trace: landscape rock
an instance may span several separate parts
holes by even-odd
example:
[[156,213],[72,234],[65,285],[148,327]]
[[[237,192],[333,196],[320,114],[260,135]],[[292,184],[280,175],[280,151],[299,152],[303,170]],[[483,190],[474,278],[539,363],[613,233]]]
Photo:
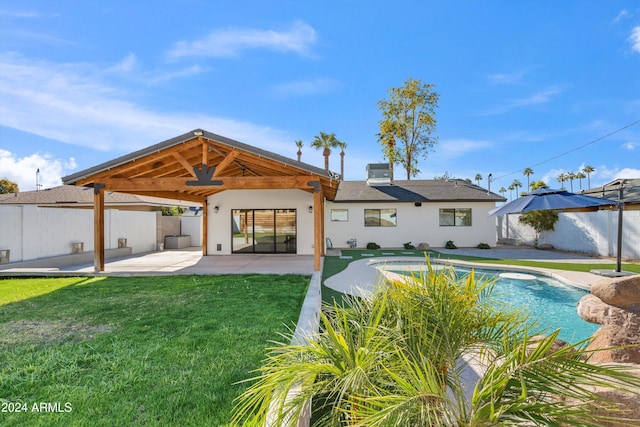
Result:
[[553,245],[549,244],[543,244],[538,246],[538,249],[543,250],[552,250],[554,249]]
[[[638,420],[640,420],[640,387],[626,391],[621,391],[606,387],[591,387],[590,389],[605,400],[615,403],[622,412],[616,415],[627,418],[630,421],[624,422],[618,422],[612,421],[603,423],[601,427],[613,427],[639,425]],[[596,407],[594,412],[599,415],[611,416],[612,414]],[[640,368],[639,367],[628,371],[640,379]]]
[[417,249],[422,250],[426,250],[430,248],[430,245],[427,243],[420,243],[417,247]]
[[[621,328],[617,325],[609,324],[601,327],[594,333],[592,342],[587,346],[587,350],[594,350],[607,349],[594,352],[590,358],[590,362],[595,363],[613,363],[611,362],[640,364],[640,330],[633,331],[628,329]],[[628,347],[619,348],[623,345]]]
[[599,298],[604,302],[610,305],[622,308],[640,311],[640,275],[635,275],[622,278],[613,278],[603,279],[595,283],[591,288],[591,293]]
[[605,303],[599,298],[592,294],[587,294],[581,298],[577,305],[577,311],[579,316],[585,321],[596,324],[605,324],[605,318],[608,314],[612,306]]
[[628,277],[605,279],[599,281],[591,287],[591,293],[580,300],[577,306],[577,310],[580,317],[589,322],[604,325],[594,333],[592,342],[588,345],[587,350],[602,350],[594,353],[590,360],[594,362],[605,363],[615,362],[640,364],[640,275]]

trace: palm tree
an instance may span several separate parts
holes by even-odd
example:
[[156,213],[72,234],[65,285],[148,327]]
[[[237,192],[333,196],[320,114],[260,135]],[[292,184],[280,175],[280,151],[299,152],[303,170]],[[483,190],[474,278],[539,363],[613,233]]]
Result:
[[530,176],[533,175],[534,171],[530,168],[528,167],[523,170],[523,175],[527,177],[527,187],[528,191],[531,191],[530,184]]
[[311,144],[311,148],[323,149],[323,155],[325,158],[325,170],[328,171],[329,169],[329,157],[331,153],[331,148],[335,148],[339,146],[340,141],[338,141],[334,133],[328,134],[320,131],[320,134],[315,136],[315,138]]
[[580,190],[582,190],[582,185],[581,180],[585,178],[587,176],[581,171],[575,174],[577,175],[575,176],[579,181]]
[[506,192],[508,190],[503,187],[501,187],[499,191],[499,192],[502,196],[503,198],[504,196],[504,195]]
[[531,191],[533,191],[540,188],[549,188],[547,184],[543,181],[542,180],[538,180],[531,183],[530,187]]
[[[618,412],[612,402],[602,400],[591,388],[595,386],[606,386],[628,391],[640,385],[640,381],[624,367],[591,364],[585,342],[554,348],[559,331],[551,332],[547,338],[535,337],[538,327],[521,312],[508,308],[491,295],[493,282],[477,279],[473,272],[461,279],[450,267],[436,272],[428,263],[426,274],[416,274],[405,279],[389,281],[378,288],[371,298],[349,299],[348,304],[326,307],[321,315],[322,331],[300,344],[278,345],[271,349],[266,362],[238,401],[232,423],[236,425],[264,425],[268,417],[271,425],[293,426],[313,398],[317,425],[389,426],[398,425],[460,426],[501,425],[539,425],[598,426],[607,417],[616,418]],[[478,355],[477,361],[483,370],[472,394],[465,393],[466,383],[459,369],[462,355]],[[598,413],[590,402],[597,402]]]
[[475,175],[475,179],[477,183],[478,186],[480,186],[480,182],[483,178],[481,174],[480,175],[479,173]]
[[301,153],[302,155],[301,148],[302,148],[304,144],[302,140],[296,140],[295,143],[298,149],[297,154],[298,162],[302,161],[301,160]]
[[345,151],[344,151],[347,146],[347,143],[342,141],[340,141],[339,144],[338,144],[341,149],[340,155],[341,157],[341,169],[340,179],[343,180],[344,180],[344,161]]
[[514,184],[513,183],[511,184],[507,187],[510,192],[510,198],[508,199],[512,200],[513,199],[512,192],[515,188]]
[[573,192],[573,181],[576,177],[576,174],[573,172],[568,172],[566,176],[570,183],[570,187],[572,194]]
[[582,172],[583,172],[587,174],[588,182],[588,189],[590,189],[590,174],[596,171],[594,167],[589,165],[585,165],[584,167],[583,165]]
[[557,181],[561,183],[561,189],[564,189],[564,182],[568,179],[566,174],[562,173],[557,177]]
[[516,196],[518,196],[518,189],[522,187],[522,183],[518,180],[517,179],[513,181],[513,185],[516,191]]

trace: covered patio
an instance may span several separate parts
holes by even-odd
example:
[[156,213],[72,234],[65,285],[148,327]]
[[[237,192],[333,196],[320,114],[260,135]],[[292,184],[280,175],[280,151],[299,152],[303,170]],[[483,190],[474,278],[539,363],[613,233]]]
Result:
[[210,214],[218,212],[218,206],[210,209],[210,198],[228,190],[298,190],[312,195],[312,203],[308,207],[309,213],[313,215],[313,269],[318,272],[321,267],[321,258],[324,254],[324,199],[334,200],[338,185],[337,177],[328,171],[200,129],[185,134],[107,162],[63,178],[64,184],[92,187],[94,195],[94,272],[101,272],[105,270],[104,249],[104,193],[108,191],[145,195],[190,202],[202,207],[203,234],[202,239],[202,255],[210,255],[212,251],[208,237]]

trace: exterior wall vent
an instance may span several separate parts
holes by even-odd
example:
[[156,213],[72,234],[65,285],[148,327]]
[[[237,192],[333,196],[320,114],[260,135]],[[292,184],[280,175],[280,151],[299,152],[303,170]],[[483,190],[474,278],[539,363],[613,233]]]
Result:
[[369,164],[366,166],[367,176],[367,185],[372,186],[391,185],[391,180],[389,164],[387,163],[377,163],[373,164]]

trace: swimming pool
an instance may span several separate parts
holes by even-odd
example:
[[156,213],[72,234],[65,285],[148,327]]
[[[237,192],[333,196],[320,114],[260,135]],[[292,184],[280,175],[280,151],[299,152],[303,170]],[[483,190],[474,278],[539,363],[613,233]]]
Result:
[[[496,279],[494,291],[495,297],[515,306],[521,307],[530,312],[532,317],[538,320],[543,328],[554,330],[560,328],[559,338],[569,342],[574,342],[587,338],[593,334],[600,326],[585,321],[577,315],[576,304],[588,291],[565,284],[554,278],[533,273],[523,274],[519,272],[514,274],[505,270],[493,270],[473,267],[476,277],[491,277]],[[400,274],[415,273],[426,270],[426,265],[422,263],[405,263],[399,264],[388,262],[377,266],[380,270]],[[462,276],[471,272],[471,267],[454,266],[455,271]],[[433,262],[432,266],[435,270],[444,267]]]

